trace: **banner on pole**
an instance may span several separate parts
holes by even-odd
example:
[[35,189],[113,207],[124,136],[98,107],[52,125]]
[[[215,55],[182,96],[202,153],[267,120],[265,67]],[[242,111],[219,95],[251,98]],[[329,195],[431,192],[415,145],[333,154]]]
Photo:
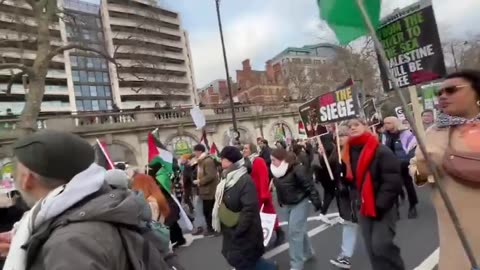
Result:
[[311,100],[306,103],[301,105],[299,108],[300,115],[306,129],[307,135],[309,138],[322,135],[328,132],[324,124],[338,122],[358,117],[359,113],[358,97],[351,84],[345,87],[332,92],[327,93]]
[[[385,50],[388,61],[388,67],[392,72],[398,83],[399,87],[406,87],[435,80],[444,76],[446,72],[443,53],[431,0],[424,0],[397,11],[382,20],[381,25],[377,31],[378,36]],[[389,91],[393,90],[392,84],[388,79],[387,72],[380,63],[380,69],[382,81],[385,91]]]
[[363,110],[366,118],[370,126],[371,125],[377,125],[380,121],[381,118],[377,109],[375,105],[375,101],[373,98],[368,100],[363,104]]

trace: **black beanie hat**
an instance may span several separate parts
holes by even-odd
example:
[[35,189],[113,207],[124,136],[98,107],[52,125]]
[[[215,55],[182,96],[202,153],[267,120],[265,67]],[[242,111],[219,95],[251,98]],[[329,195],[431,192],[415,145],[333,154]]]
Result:
[[229,160],[230,162],[235,163],[242,159],[243,157],[242,153],[240,151],[237,147],[231,146],[227,146],[223,148],[220,154],[220,156],[221,158]]
[[19,139],[14,145],[14,154],[19,162],[20,162],[32,171],[42,176],[61,180],[70,181],[74,176],[88,168],[95,160],[95,153],[93,147],[85,140],[76,135],[65,132],[48,130],[35,133]]
[[194,151],[204,152],[206,151],[206,147],[202,144],[198,144],[194,146]]

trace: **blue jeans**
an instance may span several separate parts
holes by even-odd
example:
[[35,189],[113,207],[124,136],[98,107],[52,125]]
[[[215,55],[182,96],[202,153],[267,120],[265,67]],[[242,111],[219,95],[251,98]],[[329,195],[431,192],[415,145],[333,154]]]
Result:
[[357,224],[346,221],[345,222],[342,227],[342,239],[341,252],[340,256],[342,257],[346,257],[351,258],[353,254],[357,238],[358,229],[358,225]]
[[302,270],[305,262],[314,256],[314,252],[307,233],[307,220],[310,210],[310,205],[308,199],[306,199],[301,202],[295,205],[285,205],[284,207],[286,211],[288,222],[289,256],[290,254],[290,265],[291,269]]
[[194,199],[195,210],[194,217],[194,228],[206,228],[206,224],[205,219],[203,212],[203,203],[202,199],[198,196],[195,196]]

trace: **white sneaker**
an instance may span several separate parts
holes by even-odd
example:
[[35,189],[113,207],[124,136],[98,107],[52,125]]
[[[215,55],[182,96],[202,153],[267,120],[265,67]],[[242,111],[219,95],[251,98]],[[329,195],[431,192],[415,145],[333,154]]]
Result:
[[322,214],[319,214],[318,219],[319,217],[319,220],[327,224],[331,225],[332,223],[333,222],[329,220],[328,217]]

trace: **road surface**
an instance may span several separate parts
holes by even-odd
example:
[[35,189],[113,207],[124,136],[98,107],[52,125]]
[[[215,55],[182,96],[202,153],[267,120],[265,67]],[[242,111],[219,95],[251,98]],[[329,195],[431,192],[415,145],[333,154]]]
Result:
[[[428,187],[417,188],[420,202],[418,206],[419,218],[412,220],[407,219],[408,201],[401,206],[401,219],[397,224],[397,233],[396,242],[400,247],[404,261],[408,270],[434,270],[438,261],[438,242],[436,218],[435,212],[430,201],[430,191]],[[187,270],[224,270],[233,269],[226,262],[221,253],[221,237],[204,239],[186,235],[189,240],[188,246],[178,249],[177,253]],[[312,213],[309,223],[309,235],[316,253],[315,259],[305,264],[305,270],[321,270],[337,269],[328,262],[337,256],[340,248],[341,234],[341,225],[337,223],[333,227],[314,219],[318,214]],[[269,258],[277,262],[282,270],[289,270],[288,242],[265,253],[264,257]],[[371,269],[362,238],[360,235],[352,261],[352,269],[367,270]],[[333,216],[336,211],[336,204],[332,202],[331,211],[332,220],[337,221]],[[288,224],[284,224],[285,230]]]

